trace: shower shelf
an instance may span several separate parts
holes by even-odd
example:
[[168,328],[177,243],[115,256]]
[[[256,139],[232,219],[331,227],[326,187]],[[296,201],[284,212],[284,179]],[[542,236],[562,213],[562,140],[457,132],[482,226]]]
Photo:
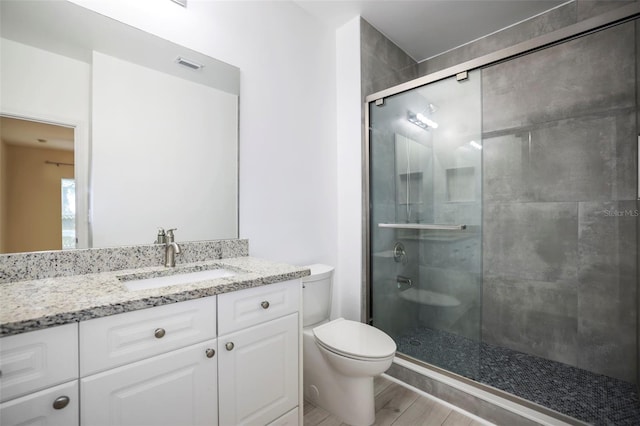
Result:
[[426,224],[414,223],[380,223],[377,225],[381,228],[408,229],[425,230],[465,230],[467,226],[463,224],[455,225]]

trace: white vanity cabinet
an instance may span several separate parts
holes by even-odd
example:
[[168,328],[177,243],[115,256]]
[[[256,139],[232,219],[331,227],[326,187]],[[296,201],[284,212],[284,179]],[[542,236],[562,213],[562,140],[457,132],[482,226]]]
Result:
[[4,426],[28,424],[78,426],[78,324],[74,323],[61,326],[0,338],[0,424]]
[[7,337],[0,339],[0,425],[14,425],[153,426],[198,425],[217,426],[251,425],[292,426],[300,424],[301,378],[301,325],[300,320],[301,280],[292,280],[176,303],[138,310]]
[[81,425],[135,426],[212,425],[217,425],[217,378],[216,297],[209,297],[80,322]]
[[220,425],[266,425],[279,419],[281,424],[298,425],[297,407],[299,402],[299,313],[301,285],[299,279],[282,283],[218,295],[219,347],[219,413]]

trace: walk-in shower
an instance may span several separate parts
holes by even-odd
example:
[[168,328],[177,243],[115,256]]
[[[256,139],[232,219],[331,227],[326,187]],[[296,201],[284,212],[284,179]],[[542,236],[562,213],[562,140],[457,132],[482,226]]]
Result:
[[598,424],[640,424],[640,406],[637,394],[638,358],[638,140],[637,21],[629,19],[599,28],[588,28],[532,48],[490,58],[463,72],[459,67],[367,97],[367,251],[368,321],[396,339],[400,357],[465,378],[578,420]]

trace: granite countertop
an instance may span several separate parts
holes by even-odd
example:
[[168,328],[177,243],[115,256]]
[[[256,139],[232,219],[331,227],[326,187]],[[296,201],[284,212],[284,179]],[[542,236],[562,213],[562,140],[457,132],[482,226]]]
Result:
[[163,276],[169,268],[158,266],[70,276],[11,282],[0,284],[0,336],[7,336],[64,324],[203,297],[295,279],[309,275],[310,271],[307,267],[299,267],[248,257],[235,257],[180,265],[175,268],[175,272],[181,271],[190,272],[218,267],[234,271],[236,276],[152,289],[129,291],[119,277],[135,274],[136,277]]

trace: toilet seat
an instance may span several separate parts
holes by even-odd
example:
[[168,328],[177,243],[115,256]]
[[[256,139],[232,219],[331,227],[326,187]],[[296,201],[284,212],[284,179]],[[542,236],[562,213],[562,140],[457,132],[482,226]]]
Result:
[[313,331],[316,343],[328,350],[339,355],[350,358],[364,361],[371,360],[378,360],[395,356],[396,344],[387,334],[369,325],[340,318],[314,328]]

